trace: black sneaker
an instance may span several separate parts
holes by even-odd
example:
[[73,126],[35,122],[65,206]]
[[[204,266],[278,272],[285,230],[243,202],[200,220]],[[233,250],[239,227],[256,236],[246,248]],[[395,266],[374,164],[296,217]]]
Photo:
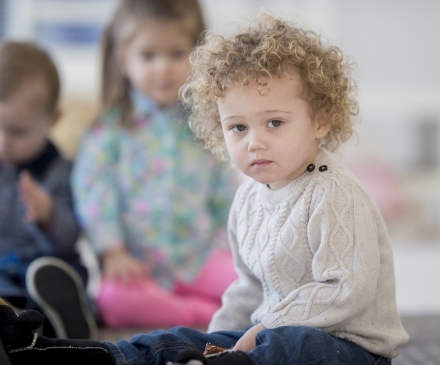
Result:
[[91,339],[96,338],[97,332],[97,327],[94,319],[88,306],[84,288],[80,277],[72,267],[60,259],[52,257],[42,257],[32,262],[29,267],[26,274],[26,285],[28,292],[31,297],[40,307],[49,321],[53,328],[57,337],[61,338],[78,339]]
[[255,363],[245,352],[241,351],[227,350],[223,352],[217,354],[209,355],[204,356],[200,351],[194,350],[189,349],[185,350],[178,355],[174,363],[169,363],[166,365],[256,365]]
[[0,364],[5,365],[12,365],[11,361],[3,344],[3,342],[1,338],[0,339]]
[[116,361],[110,350],[105,344],[96,341],[88,340],[52,339],[38,335],[35,331],[43,322],[44,318],[41,313],[33,310],[24,311],[18,315],[0,299],[0,365],[73,365],[116,365]]

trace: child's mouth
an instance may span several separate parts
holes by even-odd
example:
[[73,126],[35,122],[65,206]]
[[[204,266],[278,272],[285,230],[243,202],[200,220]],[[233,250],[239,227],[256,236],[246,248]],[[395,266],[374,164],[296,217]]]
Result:
[[252,162],[251,165],[252,167],[259,168],[267,166],[273,162],[269,160],[260,159]]

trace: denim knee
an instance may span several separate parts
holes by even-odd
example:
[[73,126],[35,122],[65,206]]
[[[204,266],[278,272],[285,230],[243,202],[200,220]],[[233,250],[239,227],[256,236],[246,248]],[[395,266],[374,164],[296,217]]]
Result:
[[301,342],[303,348],[312,350],[312,349],[316,350],[317,346],[328,345],[332,342],[334,338],[325,331],[315,327],[301,326],[291,327],[288,331],[291,336],[294,331],[294,335],[297,340]]
[[276,328],[263,330],[257,336],[257,347],[252,351],[255,356],[251,357],[259,364],[270,364],[274,363],[283,364],[315,364],[337,365],[346,364],[374,364],[372,356],[369,352],[357,345],[351,342],[337,338],[322,330],[314,327],[300,326],[284,326]]
[[312,346],[316,343],[319,343],[328,341],[330,335],[326,332],[320,329],[315,327],[303,326],[283,326],[270,329],[266,329],[260,332],[257,336],[257,340],[261,343],[268,340],[268,338],[274,341],[282,340],[282,342],[286,342],[288,344],[292,343],[292,341],[296,342],[301,343],[305,346]]

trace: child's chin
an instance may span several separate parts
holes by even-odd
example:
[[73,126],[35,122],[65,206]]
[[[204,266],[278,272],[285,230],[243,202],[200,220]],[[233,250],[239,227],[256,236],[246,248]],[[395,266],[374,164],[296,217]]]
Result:
[[261,184],[267,185],[276,184],[278,180],[272,176],[272,177],[267,174],[250,173],[245,175],[252,179]]
[[274,184],[275,183],[274,181],[270,179],[266,179],[262,178],[260,179],[253,177],[253,179],[259,183],[266,185]]

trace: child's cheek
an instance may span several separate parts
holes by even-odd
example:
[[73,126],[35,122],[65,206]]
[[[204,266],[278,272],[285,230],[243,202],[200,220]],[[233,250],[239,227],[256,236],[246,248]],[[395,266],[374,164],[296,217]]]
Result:
[[236,163],[236,161],[235,161],[238,157],[239,153],[237,144],[234,144],[232,140],[227,138],[225,140],[228,153],[233,162]]

